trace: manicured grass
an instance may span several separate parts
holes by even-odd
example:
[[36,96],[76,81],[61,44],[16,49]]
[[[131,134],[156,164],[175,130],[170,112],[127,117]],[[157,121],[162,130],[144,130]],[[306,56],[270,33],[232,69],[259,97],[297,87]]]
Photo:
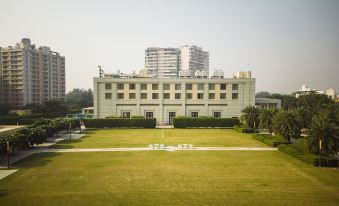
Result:
[[178,151],[174,152],[160,151],[144,151],[142,152],[110,152],[88,153],[48,153],[36,154],[25,159],[14,165],[19,171],[0,181],[0,205],[54,205],[58,206],[75,205],[261,205],[339,205],[339,173],[337,169],[321,169],[313,167],[277,151]]
[[219,146],[222,147],[237,147],[244,146],[249,147],[264,146],[266,145],[253,139],[250,134],[239,133],[231,129],[110,129],[108,130],[90,130],[86,131],[87,135],[79,140],[68,140],[61,142],[56,145],[52,146],[52,148],[97,148],[120,147],[147,147],[149,144],[156,143],[175,146],[178,144],[192,144],[197,147],[202,147],[206,146],[215,147]]

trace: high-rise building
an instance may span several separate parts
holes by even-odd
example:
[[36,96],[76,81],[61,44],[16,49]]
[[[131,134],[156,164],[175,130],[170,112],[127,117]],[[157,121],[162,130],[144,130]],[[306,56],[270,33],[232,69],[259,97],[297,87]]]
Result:
[[52,99],[64,100],[65,96],[65,58],[58,53],[50,50],[50,48],[45,46],[37,48],[31,43],[30,39],[22,39],[21,43],[17,43],[14,47],[10,46],[1,49],[0,62],[0,70],[2,78],[2,85],[1,83],[2,91],[1,98],[3,103],[16,107],[20,107],[32,103],[36,103],[41,104]]
[[185,45],[187,46],[182,46],[179,48],[180,52],[180,69],[179,73],[183,74],[191,76],[189,77],[194,77],[195,73],[195,72],[200,71],[204,72],[208,77],[209,75],[209,54],[207,51],[203,51],[201,47],[195,46],[189,46]]
[[166,77],[164,78],[173,77],[183,76],[194,77],[196,71],[203,71],[208,77],[209,73],[209,52],[203,51],[201,47],[193,46],[182,46],[178,48],[166,48],[150,47],[145,50],[145,68],[147,72],[143,71],[149,76],[158,77]]

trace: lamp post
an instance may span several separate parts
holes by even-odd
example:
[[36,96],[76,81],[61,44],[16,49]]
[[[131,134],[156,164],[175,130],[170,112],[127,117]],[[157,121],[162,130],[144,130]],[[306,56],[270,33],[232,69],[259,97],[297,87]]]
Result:
[[71,139],[71,122],[69,125],[69,129],[70,141]]
[[323,140],[319,139],[319,169],[321,166],[321,151],[322,145],[322,141]]
[[8,170],[10,167],[10,145],[8,140],[7,142],[7,164]]

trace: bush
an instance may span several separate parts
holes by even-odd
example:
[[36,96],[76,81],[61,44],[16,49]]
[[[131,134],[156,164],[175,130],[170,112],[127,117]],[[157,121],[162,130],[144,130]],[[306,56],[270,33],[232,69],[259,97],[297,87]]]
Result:
[[281,144],[282,138],[280,135],[273,136],[268,134],[252,134],[252,138],[253,138],[259,141],[264,143],[269,146],[274,147],[279,146],[277,145]]
[[106,118],[104,119],[84,119],[82,120],[87,128],[104,128],[106,127],[111,128],[155,128],[156,126],[156,119],[154,118]]
[[187,117],[177,117],[173,119],[173,126],[176,128],[191,128],[204,127],[202,128],[211,127],[218,127],[225,128],[225,127],[229,128],[239,124],[239,119],[235,118],[223,118],[203,117],[197,118]]
[[256,131],[255,129],[251,128],[249,128],[245,125],[235,125],[233,128],[237,131],[243,133],[255,133]]

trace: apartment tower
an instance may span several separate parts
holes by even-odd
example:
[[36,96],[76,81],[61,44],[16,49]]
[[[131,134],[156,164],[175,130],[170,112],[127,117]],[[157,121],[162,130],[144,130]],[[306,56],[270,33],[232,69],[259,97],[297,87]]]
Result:
[[30,39],[22,39],[22,41],[14,46],[5,47],[0,50],[0,77],[2,77],[1,82],[1,98],[3,103],[16,107],[21,107],[31,103],[41,104],[52,99],[64,100],[65,96],[65,58],[58,53],[50,50],[50,48],[44,46],[37,48],[31,43]]
[[195,46],[182,46],[178,48],[168,48],[150,47],[145,50],[145,67],[148,76],[156,77],[169,78],[173,78],[181,76],[194,77],[196,71],[203,71],[208,77],[209,71],[209,52],[203,51],[201,47]]

